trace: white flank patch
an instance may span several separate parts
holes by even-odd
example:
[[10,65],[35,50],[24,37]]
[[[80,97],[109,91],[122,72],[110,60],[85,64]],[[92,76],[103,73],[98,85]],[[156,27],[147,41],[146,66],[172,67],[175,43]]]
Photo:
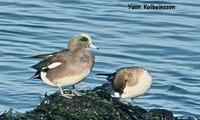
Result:
[[47,73],[45,72],[41,72],[40,74],[41,78],[43,81],[44,82],[49,85],[54,86],[56,85],[53,84],[52,83],[46,76]]
[[47,67],[50,69],[54,68],[62,64],[61,62],[56,62],[51,64]]
[[118,92],[113,92],[112,95],[114,97],[119,98],[120,96]]

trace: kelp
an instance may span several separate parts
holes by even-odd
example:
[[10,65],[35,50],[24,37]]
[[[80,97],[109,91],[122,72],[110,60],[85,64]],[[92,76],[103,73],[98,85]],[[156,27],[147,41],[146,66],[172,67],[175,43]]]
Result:
[[[34,109],[30,111],[28,111],[24,113],[17,113],[13,114],[12,110],[10,110],[0,115],[0,120],[178,120],[178,118],[174,117],[172,113],[170,111],[162,109],[157,109],[145,110],[145,109],[134,104],[129,104],[121,102],[119,99],[111,97],[106,91],[108,91],[102,87],[98,87],[92,90],[86,90],[78,91],[84,95],[79,96],[75,96],[70,99],[65,97],[61,96],[59,92],[56,92],[50,95],[45,95],[45,96],[39,105]],[[68,92],[70,91],[66,91],[64,92]]]

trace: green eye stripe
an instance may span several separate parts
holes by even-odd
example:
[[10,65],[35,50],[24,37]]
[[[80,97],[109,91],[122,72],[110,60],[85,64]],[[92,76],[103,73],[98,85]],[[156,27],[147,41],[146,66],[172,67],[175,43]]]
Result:
[[84,41],[88,41],[88,38],[84,37],[83,37],[79,40]]

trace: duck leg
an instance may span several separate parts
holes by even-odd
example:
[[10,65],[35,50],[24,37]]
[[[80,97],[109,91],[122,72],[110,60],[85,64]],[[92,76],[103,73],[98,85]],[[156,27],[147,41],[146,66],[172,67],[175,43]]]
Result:
[[73,89],[72,90],[72,94],[74,94],[74,96],[81,96],[83,94],[75,90],[75,85],[72,85]]
[[62,96],[67,98],[70,99],[75,95],[71,94],[65,94],[60,86],[59,89],[61,93]]

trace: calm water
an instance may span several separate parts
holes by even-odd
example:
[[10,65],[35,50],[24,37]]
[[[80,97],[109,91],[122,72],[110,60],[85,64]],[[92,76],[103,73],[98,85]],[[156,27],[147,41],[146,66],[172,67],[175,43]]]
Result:
[[[187,115],[200,116],[200,48],[200,0],[189,1],[185,0],[170,0],[172,4],[176,6],[176,10],[128,10],[128,4],[132,3],[142,5],[146,1],[133,0],[136,2],[130,1],[124,1],[120,0],[113,2],[110,0],[95,1],[91,0],[66,1],[62,0],[58,1],[52,0],[1,0],[0,5],[0,89],[0,113],[12,107],[17,111],[23,111],[31,109],[40,103],[41,99],[46,92],[51,93],[58,90],[45,84],[38,80],[28,80],[34,74],[34,70],[30,69],[31,65],[36,63],[36,60],[25,58],[28,56],[57,51],[65,48],[69,37],[79,32],[85,32],[91,35],[96,46],[100,47],[100,50],[95,50],[96,58],[96,62],[93,71],[86,80],[77,85],[77,89],[91,89],[107,81],[103,78],[96,77],[95,74],[99,72],[112,72],[121,67],[128,66],[142,66],[148,69],[154,78],[152,87],[146,95],[135,99],[137,104],[148,109],[155,108],[165,108],[174,112],[176,116]],[[165,3],[169,3],[162,0]]]

